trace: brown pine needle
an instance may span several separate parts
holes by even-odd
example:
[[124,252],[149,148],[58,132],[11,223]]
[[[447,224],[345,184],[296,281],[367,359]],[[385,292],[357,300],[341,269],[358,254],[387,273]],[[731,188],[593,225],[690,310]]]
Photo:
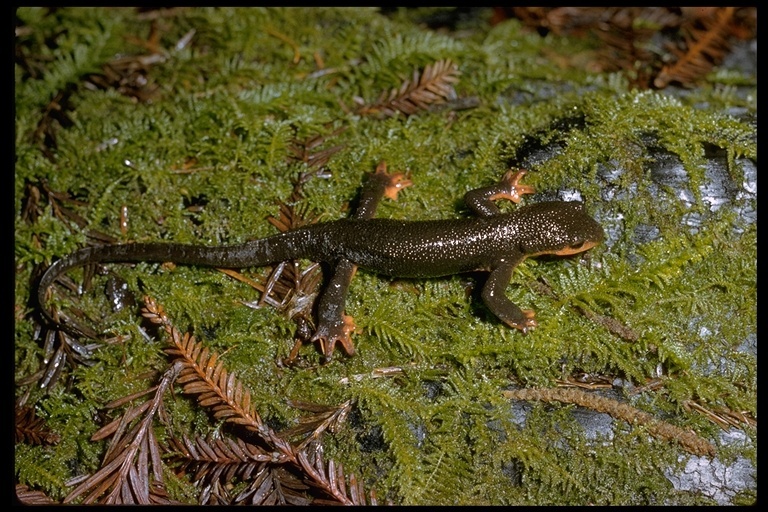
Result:
[[735,9],[734,7],[727,7],[718,9],[713,20],[706,23],[706,27],[701,30],[692,29],[686,40],[686,49],[673,64],[664,66],[653,82],[655,87],[662,88],[673,82],[690,83],[693,77],[702,76],[713,67],[716,62],[720,61],[729,48],[728,36]]
[[287,36],[281,33],[272,27],[265,28],[265,30],[268,34],[279,39],[289,45],[292,49],[294,53],[293,64],[297,64],[300,60],[301,56],[298,44],[291,39]]
[[[353,505],[366,503],[363,487],[353,476],[349,476],[349,495],[342,466],[331,461],[326,466],[322,459],[322,447],[314,440],[307,444],[294,446],[265,424],[251,402],[251,394],[233,373],[228,373],[218,355],[200,344],[188,333],[181,333],[169,320],[162,306],[149,297],[145,297],[145,304],[141,314],[150,321],[162,327],[168,335],[171,346],[165,350],[174,360],[174,368],[179,368],[176,383],[181,385],[185,393],[195,395],[200,406],[211,409],[214,419],[241,426],[260,437],[268,447],[268,451],[250,450],[250,457],[258,463],[274,464],[279,466],[271,474],[274,481],[280,465],[288,464],[302,471],[304,479],[309,486],[320,490],[331,499],[314,499],[313,503],[326,503]],[[198,458],[196,454],[203,453],[213,461],[227,457],[237,457],[238,451],[247,448],[245,444],[219,443],[200,441],[193,443],[187,441],[174,443],[181,453]],[[272,496],[263,502],[299,503],[307,499],[303,493],[283,492],[275,494],[276,484],[267,485],[262,482],[257,482],[239,497],[255,503],[262,503],[261,498]],[[346,416],[349,404],[342,404],[325,424],[325,428],[331,429]],[[375,504],[375,495],[370,493],[370,502]],[[281,484],[297,487],[286,480]],[[223,490],[218,497],[226,501]]]
[[459,69],[450,59],[445,59],[426,66],[421,74],[415,69],[411,80],[406,80],[397,88],[393,88],[389,93],[384,92],[373,105],[362,105],[356,112],[362,115],[372,115],[380,117],[390,117],[399,112],[409,116],[428,109],[430,105],[443,103],[447,101],[456,99],[456,93],[452,84],[458,82]]

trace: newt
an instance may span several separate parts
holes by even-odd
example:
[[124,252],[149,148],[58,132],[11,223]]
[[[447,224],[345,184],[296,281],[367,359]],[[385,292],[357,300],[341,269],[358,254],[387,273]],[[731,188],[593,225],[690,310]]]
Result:
[[324,263],[332,268],[327,283],[317,302],[317,327],[310,341],[317,342],[326,360],[331,360],[336,345],[340,344],[348,355],[354,355],[355,348],[350,336],[354,328],[354,321],[344,313],[348,287],[358,267],[374,273],[401,278],[428,278],[482,270],[489,273],[481,292],[482,301],[502,322],[525,333],[537,325],[534,310],[523,310],[506,297],[505,290],[516,266],[528,257],[543,255],[570,255],[591,249],[604,239],[604,230],[586,211],[582,202],[546,201],[523,206],[503,214],[493,201],[505,198],[519,204],[523,195],[535,193],[533,187],[519,183],[525,170],[507,171],[498,183],[466,192],[464,202],[475,213],[474,217],[437,220],[399,220],[372,217],[382,197],[396,198],[398,191],[412,183],[401,173],[388,173],[383,161],[363,186],[358,206],[349,218],[308,225],[264,238],[229,246],[209,246],[169,243],[134,243],[86,247],[54,262],[40,278],[37,297],[46,320],[72,334],[78,334],[77,329],[61,320],[57,321],[45,307],[47,291],[57,278],[70,269],[96,263],[119,262],[172,262],[178,264],[226,268],[260,267],[290,260],[304,259]]

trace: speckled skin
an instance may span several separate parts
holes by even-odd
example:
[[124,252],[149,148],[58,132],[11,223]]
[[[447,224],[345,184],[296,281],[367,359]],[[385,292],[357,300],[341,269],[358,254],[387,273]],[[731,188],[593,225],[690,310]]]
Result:
[[482,294],[484,302],[504,323],[524,331],[536,325],[531,311],[523,311],[503,295],[514,268],[527,257],[543,254],[571,254],[588,249],[603,240],[603,229],[585,211],[581,202],[542,202],[522,207],[511,213],[500,213],[491,200],[516,194],[533,192],[529,186],[523,192],[517,182],[524,173],[506,174],[499,184],[469,192],[464,200],[480,217],[444,220],[406,221],[370,218],[383,192],[381,180],[393,180],[391,175],[378,173],[371,182],[376,190],[363,196],[364,207],[347,219],[312,225],[234,246],[211,247],[192,245],[156,243],[142,243],[84,248],[54,263],[41,278],[38,299],[43,305],[46,291],[58,276],[69,269],[97,262],[165,262],[226,268],[258,267],[292,259],[304,259],[329,263],[336,268],[338,283],[331,282],[339,291],[330,290],[320,302],[317,340],[321,341],[326,358],[330,359],[334,344],[341,341],[349,354],[355,351],[349,337],[350,326],[343,321],[343,306],[348,284],[357,267],[393,277],[426,278],[479,270],[491,272]]
[[427,278],[478,270],[489,271],[494,269],[501,259],[516,260],[526,256],[547,253],[555,253],[564,248],[602,239],[602,228],[586,214],[581,202],[543,202],[521,208],[516,211],[489,217],[423,221],[400,221],[387,219],[353,220],[340,220],[307,229],[306,252],[301,257],[331,261],[336,258],[346,258],[361,268],[383,274],[398,277]]

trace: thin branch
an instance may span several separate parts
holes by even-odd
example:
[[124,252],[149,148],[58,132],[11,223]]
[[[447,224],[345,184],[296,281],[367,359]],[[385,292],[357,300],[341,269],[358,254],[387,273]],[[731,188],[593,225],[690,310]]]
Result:
[[681,428],[656,418],[650,414],[622,402],[571,388],[556,388],[546,389],[539,388],[535,389],[520,389],[501,392],[506,398],[518,400],[535,400],[548,402],[557,401],[563,403],[573,404],[599,412],[607,413],[617,419],[625,421],[631,425],[637,424],[645,426],[651,434],[658,438],[676,441],[687,451],[695,455],[703,455],[714,456],[716,451],[713,445],[693,432]]

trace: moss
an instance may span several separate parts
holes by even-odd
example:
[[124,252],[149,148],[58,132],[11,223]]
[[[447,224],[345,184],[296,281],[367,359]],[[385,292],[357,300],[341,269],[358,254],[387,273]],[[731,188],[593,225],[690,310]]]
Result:
[[[394,218],[440,218],[467,215],[459,199],[466,190],[493,182],[511,165],[531,168],[527,180],[541,192],[532,201],[577,192],[608,232],[608,242],[583,259],[528,259],[517,271],[506,294],[524,307],[536,309],[540,327],[525,336],[507,329],[471,298],[474,279],[459,275],[430,281],[393,280],[359,271],[347,304],[361,331],[354,336],[358,354],[321,367],[280,369],[273,362],[292,346],[292,323],[271,309],[253,310],[242,305],[259,297],[256,291],[214,270],[153,265],[111,266],[139,297],[146,292],[163,304],[178,326],[191,328],[248,385],[260,413],[276,424],[289,424],[299,413],[285,406],[285,398],[333,404],[355,397],[360,419],[327,445],[330,453],[384,497],[407,504],[692,504],[711,503],[710,499],[675,489],[661,468],[680,468],[678,447],[646,436],[641,426],[614,425],[609,438],[588,438],[568,406],[509,404],[499,394],[508,385],[549,386],[574,373],[605,375],[639,386],[661,378],[663,392],[646,391],[637,406],[713,440],[718,429],[682,404],[687,400],[756,414],[756,350],[748,349],[756,331],[756,228],[745,212],[756,209],[756,196],[743,186],[756,159],[755,103],[725,88],[756,84],[721,73],[687,96],[663,91],[634,91],[617,75],[591,75],[553,63],[551,52],[569,56],[590,50],[581,41],[529,32],[513,19],[487,29],[482,17],[467,21],[467,37],[425,30],[416,24],[424,12],[399,11],[388,17],[374,9],[185,9],[158,23],[166,60],[150,68],[147,78],[160,89],[151,103],[138,103],[114,90],[90,90],[82,80],[116,55],[145,51],[127,36],[148,37],[150,24],[130,9],[21,9],[16,13],[32,34],[16,40],[44,69],[36,78],[16,67],[16,127],[15,212],[22,212],[25,183],[46,179],[52,189],[71,193],[85,204],[76,208],[88,225],[123,242],[159,240],[209,244],[237,243],[275,232],[265,220],[291,192],[292,180],[307,167],[287,159],[293,139],[348,128],[327,142],[345,146],[328,164],[333,177],[307,182],[304,201],[326,220],[343,217],[365,174],[380,161],[411,173],[414,184],[395,201],[382,203],[377,215]],[[135,310],[113,313],[101,291],[105,278],[100,275],[79,304],[101,329],[131,338],[99,349],[96,365],[70,372],[75,388],[36,397],[51,427],[65,439],[57,448],[16,446],[17,480],[62,498],[67,478],[95,470],[102,445],[89,442],[91,414],[108,402],[147,383],[130,379],[163,366],[161,343],[142,338]],[[46,207],[34,224],[16,218],[16,377],[31,374],[40,351],[27,305],[33,265],[58,258],[85,244],[85,230],[69,228]],[[372,101],[430,62],[452,58],[462,71],[458,94],[481,99],[477,108],[379,120],[344,113],[356,96]],[[42,109],[66,86],[74,86],[69,126],[55,125],[55,158],[44,158],[34,134]],[[199,432],[216,429],[189,403],[169,408],[173,425]],[[707,202],[712,165],[725,176],[725,201],[718,211]],[[612,317],[638,335],[629,342],[582,312]],[[373,368],[402,367],[399,377],[372,378]],[[192,491],[177,481],[168,489],[182,499]],[[192,44],[176,51],[173,45],[193,28]],[[304,347],[301,355],[312,363],[320,361],[314,347]],[[754,461],[755,442],[734,450]],[[747,110],[746,120],[726,115],[732,106]],[[127,205],[128,231],[120,230],[120,208]],[[204,204],[201,212],[188,209],[190,203]],[[712,159],[712,147],[726,156]],[[553,294],[540,293],[544,282]]]

